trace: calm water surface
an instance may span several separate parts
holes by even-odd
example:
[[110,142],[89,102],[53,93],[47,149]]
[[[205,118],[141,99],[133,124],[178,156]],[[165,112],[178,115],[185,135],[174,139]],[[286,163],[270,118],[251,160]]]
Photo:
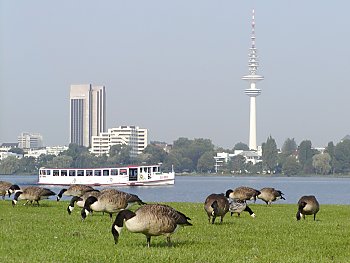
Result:
[[[175,185],[169,186],[141,186],[118,187],[118,189],[131,193],[136,194],[145,202],[203,202],[208,195],[212,193],[222,193],[231,188],[235,188],[239,186],[249,186],[258,189],[265,187],[274,187],[282,191],[285,195],[286,200],[280,200],[276,203],[296,203],[302,195],[315,195],[321,204],[350,204],[350,178],[345,178],[305,177],[239,177],[217,176],[177,176],[175,180]],[[38,180],[37,176],[5,175],[0,175],[0,180],[8,181],[21,186],[36,185]],[[44,186],[58,193],[62,187],[49,185]],[[69,200],[69,197],[64,197],[63,200]],[[256,203],[263,203],[260,199]],[[103,187],[95,187],[100,190]]]

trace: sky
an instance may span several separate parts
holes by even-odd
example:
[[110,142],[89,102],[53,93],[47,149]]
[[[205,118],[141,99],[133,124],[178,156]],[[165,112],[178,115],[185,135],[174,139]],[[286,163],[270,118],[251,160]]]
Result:
[[257,98],[257,144],[261,145],[270,136],[276,140],[277,146],[281,148],[286,138],[294,138],[297,144],[304,140],[311,140],[313,147],[324,147],[331,141],[337,143],[350,132],[349,112],[350,106],[349,71],[350,21],[349,17],[350,1],[284,1],[276,0],[264,1],[194,0],[74,1],[47,1],[43,0],[21,1],[0,0],[0,142],[16,142],[21,132],[37,132],[43,135],[45,146],[69,145],[69,92],[71,84],[105,85],[107,100],[107,128],[117,127],[121,125],[135,125],[149,130],[149,139],[171,143],[181,137],[210,139],[215,146],[232,149],[237,142],[249,143],[249,97],[243,93],[250,85],[240,78],[248,73],[248,52],[250,47],[251,21],[252,9],[255,8],[256,38],[260,65],[257,73],[266,77],[256,85],[263,91]]

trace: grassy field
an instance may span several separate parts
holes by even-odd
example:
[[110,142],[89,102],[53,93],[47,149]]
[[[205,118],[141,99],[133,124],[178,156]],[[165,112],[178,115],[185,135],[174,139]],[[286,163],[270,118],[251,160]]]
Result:
[[76,208],[70,217],[66,211],[68,202],[42,201],[40,207],[23,206],[23,201],[19,202],[16,207],[12,207],[10,200],[0,200],[0,262],[155,262],[312,262],[350,262],[350,211],[349,206],[339,205],[322,205],[315,222],[311,215],[304,220],[295,221],[296,205],[274,204],[269,208],[262,204],[250,204],[257,216],[254,220],[248,213],[242,214],[240,218],[227,214],[223,223],[208,224],[208,220],[201,203],[167,203],[192,218],[193,226],[181,228],[172,237],[172,247],[166,246],[165,237],[152,237],[151,248],[146,248],[146,239],[144,235],[131,233],[124,228],[117,245],[114,244],[109,216],[96,213],[82,222],[80,215],[81,208]]

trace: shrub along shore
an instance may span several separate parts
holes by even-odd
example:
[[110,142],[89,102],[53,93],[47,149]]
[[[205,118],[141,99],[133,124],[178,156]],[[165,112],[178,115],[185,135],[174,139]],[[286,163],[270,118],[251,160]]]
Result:
[[[151,237],[151,247],[147,249],[145,236],[141,234],[130,233],[125,227],[116,246],[110,230],[112,223],[107,214],[95,213],[82,222],[80,214],[81,208],[76,207],[71,216],[66,211],[69,201],[41,201],[39,207],[34,206],[23,206],[24,201],[20,201],[14,208],[11,204],[11,200],[0,200],[0,262],[160,262],[317,262],[349,262],[350,256],[350,210],[348,205],[322,205],[315,221],[312,216],[307,216],[306,220],[296,221],[297,206],[289,204],[273,204],[269,207],[262,204],[253,204],[249,205],[256,215],[255,219],[251,218],[248,213],[243,212],[240,217],[227,215],[221,225],[218,217],[214,225],[208,223],[208,219],[201,203],[166,203],[191,218],[192,226],[181,228],[172,235],[172,247],[166,246],[166,237]],[[134,205],[132,211],[139,206]]]

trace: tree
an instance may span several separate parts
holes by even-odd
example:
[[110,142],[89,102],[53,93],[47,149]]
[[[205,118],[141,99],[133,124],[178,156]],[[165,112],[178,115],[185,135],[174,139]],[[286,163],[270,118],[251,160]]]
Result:
[[8,151],[10,152],[18,154],[22,154],[23,156],[24,152],[23,149],[16,147],[12,148]]
[[287,157],[284,164],[282,168],[283,173],[288,176],[293,175],[297,175],[299,173],[301,166],[300,168],[300,164],[299,164],[294,156],[291,156]]
[[329,142],[325,150],[326,151],[324,152],[329,154],[331,159],[330,163],[331,167],[331,173],[334,173],[335,161],[335,147],[333,142],[331,142],[333,141]]
[[297,145],[293,137],[292,139],[288,138],[287,138],[284,143],[281,150],[282,154],[287,157],[288,156],[290,156],[296,153],[297,149]]
[[121,144],[117,144],[112,146],[111,147],[109,153],[108,163],[112,165],[120,164],[121,165],[126,165],[131,164],[133,160],[130,155],[132,148],[132,147],[127,145]]
[[48,167],[53,168],[71,168],[73,163],[73,158],[71,156],[63,155],[62,155],[54,157],[51,161],[50,160],[47,164]]
[[206,152],[202,154],[202,155],[199,159],[197,165],[197,171],[202,172],[210,172],[214,169],[215,161],[214,156],[214,152]]
[[249,151],[249,149],[248,145],[242,142],[238,142],[240,143],[236,143],[234,146],[233,151],[238,150]]
[[269,136],[266,142],[262,144],[262,155],[263,169],[264,169],[269,173],[274,173],[276,166],[277,166],[278,154],[277,146],[275,140],[270,136]]
[[246,165],[245,161],[246,161],[244,156],[240,155],[236,155],[231,158],[232,159],[228,162],[228,166],[233,173],[239,173],[237,174],[244,173],[245,173]]
[[301,142],[298,148],[298,159],[304,173],[308,174],[313,172],[312,159],[313,156],[316,152],[312,149],[312,145],[310,140],[305,140]]
[[18,173],[31,174],[35,173],[37,172],[36,159],[33,157],[24,157],[20,159],[19,160],[19,168]]
[[167,153],[160,147],[155,145],[149,144],[145,149],[142,155],[144,155],[144,161],[148,164],[152,164],[163,163],[167,155]]
[[335,172],[342,173],[349,173],[350,171],[350,140],[345,140],[343,141],[338,143],[335,147],[334,151],[335,165],[334,170],[335,168]]
[[0,166],[0,174],[14,174],[18,172],[20,167],[20,160],[18,159],[14,156],[9,156],[1,161]]
[[312,164],[316,172],[317,173],[325,175],[325,174],[329,174],[329,173],[331,169],[331,164],[330,166],[331,159],[330,155],[327,153],[320,154],[322,153],[318,154],[315,154],[312,158]]

